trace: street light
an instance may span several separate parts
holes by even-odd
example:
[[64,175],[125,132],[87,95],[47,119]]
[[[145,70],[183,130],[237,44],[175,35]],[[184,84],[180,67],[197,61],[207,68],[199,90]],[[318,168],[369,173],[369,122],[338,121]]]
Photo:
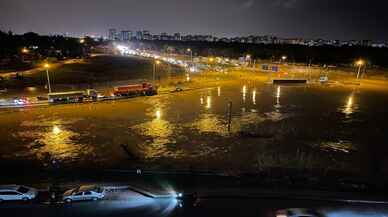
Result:
[[191,48],[189,48],[188,47],[187,52],[190,52],[190,57],[192,63],[193,61],[193,57]]
[[80,41],[80,42],[82,45],[85,41],[85,39],[81,38]]
[[356,64],[358,66],[357,79],[359,79],[360,73],[361,71],[361,67],[366,63],[361,59],[357,61]]
[[251,55],[249,54],[246,55],[246,60],[248,60],[248,68],[251,63]]
[[288,57],[284,55],[281,57],[284,62],[287,58]]
[[26,54],[30,52],[29,51],[27,48],[23,48],[21,51],[21,52]]
[[49,93],[51,93],[51,87],[50,82],[49,71],[48,70],[50,66],[48,63],[45,63],[44,66],[45,69],[46,67],[46,73],[47,81],[48,85]]
[[153,68],[153,81],[155,84],[155,79],[156,69],[156,65],[159,65],[161,62],[158,60],[157,59],[154,63]]

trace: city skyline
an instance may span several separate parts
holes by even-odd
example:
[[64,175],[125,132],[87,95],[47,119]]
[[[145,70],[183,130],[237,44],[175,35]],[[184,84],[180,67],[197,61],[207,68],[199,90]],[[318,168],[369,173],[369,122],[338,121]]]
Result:
[[97,2],[88,0],[80,1],[71,0],[67,1],[58,1],[38,0],[33,2],[24,0],[15,0],[13,1],[1,1],[0,6],[0,29],[20,33],[32,31],[42,34],[62,34],[67,33],[71,35],[106,35],[106,29],[113,27],[124,29],[149,29],[155,32],[179,32],[183,34],[197,34],[204,35],[208,34],[220,37],[232,37],[252,35],[274,35],[287,38],[319,38],[345,40],[365,40],[384,41],[388,36],[388,32],[384,27],[388,20],[384,10],[387,3],[376,0],[372,0],[367,3],[359,0],[351,1],[346,0],[338,2],[333,0],[323,1],[291,0],[278,0],[274,1],[264,0],[217,0],[210,2],[201,0],[197,1],[182,1],[170,0],[159,2],[148,0],[140,2],[116,0],[112,2]]

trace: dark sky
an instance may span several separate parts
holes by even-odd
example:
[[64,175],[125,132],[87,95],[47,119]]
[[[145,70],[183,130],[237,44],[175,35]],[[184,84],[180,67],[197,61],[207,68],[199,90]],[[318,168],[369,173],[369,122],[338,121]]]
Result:
[[234,36],[254,34],[271,34],[284,37],[322,38],[331,39],[357,39],[388,40],[388,4],[386,0],[252,0],[0,0],[0,29],[23,33],[27,31],[32,31],[45,34],[50,33],[90,34],[107,35],[108,28],[126,29],[131,30],[145,29],[155,33],[166,32],[171,33],[176,32],[196,34],[211,34],[219,36]]

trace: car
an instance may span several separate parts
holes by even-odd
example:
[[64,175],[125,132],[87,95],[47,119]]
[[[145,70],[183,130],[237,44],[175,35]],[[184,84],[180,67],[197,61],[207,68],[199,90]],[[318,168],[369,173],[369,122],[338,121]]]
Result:
[[17,105],[24,105],[29,104],[29,100],[28,99],[24,97],[20,98],[16,97],[15,99],[14,97],[14,104]]
[[17,200],[21,200],[26,201],[34,199],[37,195],[38,191],[35,189],[30,187],[19,185],[1,185],[0,188],[0,202],[5,201]]
[[73,201],[79,201],[92,200],[94,201],[105,198],[105,189],[99,186],[95,185],[84,185],[73,189],[71,189],[67,191],[63,194],[63,201],[69,203]]
[[276,217],[320,217],[323,215],[321,215],[317,212],[313,210],[300,208],[289,208],[291,209],[286,209],[278,210],[276,213]]

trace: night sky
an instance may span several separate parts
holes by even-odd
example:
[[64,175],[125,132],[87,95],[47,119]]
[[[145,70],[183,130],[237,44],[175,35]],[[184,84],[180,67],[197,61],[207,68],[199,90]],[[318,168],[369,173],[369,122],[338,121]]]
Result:
[[282,37],[292,37],[338,39],[355,39],[388,40],[388,4],[386,0],[247,0],[103,0],[0,0],[0,29],[4,31],[12,30],[17,33],[32,31],[44,34],[67,33],[74,35],[93,34],[106,36],[109,28],[136,30],[142,29],[149,30],[155,34],[162,32],[172,33],[177,32],[195,34],[212,34],[218,36],[239,36],[253,34],[258,35],[271,34]]

